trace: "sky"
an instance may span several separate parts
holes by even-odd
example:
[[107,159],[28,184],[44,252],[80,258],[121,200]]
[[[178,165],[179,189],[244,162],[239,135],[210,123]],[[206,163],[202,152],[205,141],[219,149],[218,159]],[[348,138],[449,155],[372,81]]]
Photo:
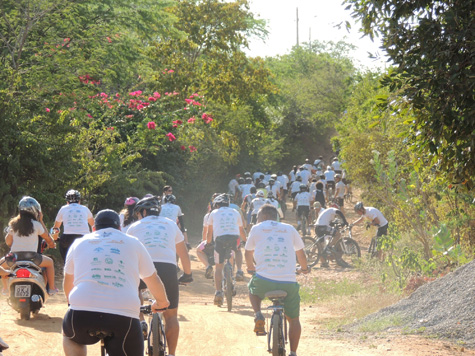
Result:
[[[250,0],[250,10],[260,18],[266,20],[269,34],[265,42],[257,38],[250,38],[250,50],[245,52],[252,56],[271,56],[288,54],[297,41],[296,9],[298,8],[299,24],[299,42],[309,42],[309,38],[321,41],[335,41],[344,40],[359,48],[349,54],[355,61],[356,66],[371,69],[388,67],[384,53],[379,47],[379,42],[372,42],[368,37],[362,38],[358,31],[359,27],[351,17],[350,11],[345,9],[346,5],[341,4],[343,0]],[[368,52],[379,55],[382,59],[376,60],[369,58]],[[349,21],[352,25],[349,33],[345,26],[345,21]],[[343,23],[340,29],[334,26]]]

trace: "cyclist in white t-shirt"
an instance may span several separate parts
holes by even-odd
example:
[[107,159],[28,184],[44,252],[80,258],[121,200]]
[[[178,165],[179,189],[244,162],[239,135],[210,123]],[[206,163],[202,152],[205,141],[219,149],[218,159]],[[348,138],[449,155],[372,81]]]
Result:
[[94,224],[94,219],[90,210],[85,206],[81,205],[81,194],[76,190],[70,190],[66,193],[65,197],[67,204],[61,207],[56,217],[53,229],[56,235],[59,231],[59,229],[63,224],[63,232],[59,239],[59,249],[64,262],[65,261],[68,250],[74,240],[90,232],[90,227],[92,228]]
[[344,205],[344,198],[346,191],[346,187],[341,178],[341,174],[335,174],[335,193],[333,198],[335,203],[339,206],[341,211],[344,211],[343,207]]
[[95,216],[95,232],[86,235],[82,238],[74,241],[67,256],[64,271],[64,290],[69,306],[63,320],[63,348],[66,356],[82,356],[87,354],[86,345],[96,344],[100,339],[93,333],[102,331],[112,334],[104,339],[107,354],[115,356],[143,355],[144,346],[142,330],[139,320],[140,301],[137,291],[141,277],[156,301],[151,305],[154,311],[168,307],[169,303],[162,282],[158,276],[150,256],[143,244],[138,239],[120,232],[120,216],[112,210],[102,210]]
[[221,194],[214,199],[213,203],[216,209],[211,212],[208,218],[207,225],[207,243],[210,244],[214,239],[215,245],[215,284],[216,290],[214,300],[215,305],[221,306],[223,302],[222,282],[223,276],[223,270],[225,257],[224,253],[227,248],[229,248],[236,253],[239,240],[246,241],[243,222],[240,213],[229,206],[229,197],[225,194]]
[[299,193],[297,193],[294,199],[293,204],[293,210],[297,209],[297,222],[298,226],[297,229],[300,229],[301,223],[301,217],[306,216],[309,222],[309,217],[310,207],[313,201],[313,197],[311,195],[308,191],[308,187],[301,183]]
[[255,315],[254,331],[259,335],[265,334],[265,319],[261,311],[261,302],[266,292],[276,290],[285,290],[288,294],[284,299],[284,307],[285,315],[289,324],[289,339],[291,355],[296,355],[301,332],[301,327],[299,319],[300,300],[299,293],[299,286],[296,280],[296,260],[300,263],[302,273],[309,273],[304,249],[304,244],[299,234],[294,227],[288,224],[277,222],[277,211],[274,206],[266,204],[258,212],[258,224],[251,229],[245,248],[245,256],[248,273],[254,274],[248,284],[250,301]]
[[[179,333],[178,311],[179,297],[179,283],[189,283],[193,281],[191,270],[191,263],[182,233],[175,222],[165,217],[159,216],[161,207],[156,197],[142,199],[136,204],[135,211],[139,220],[128,228],[128,235],[135,236],[141,241],[152,258],[154,264],[158,275],[164,283],[168,299],[170,304],[167,310],[163,312],[166,328],[166,334],[169,353],[174,356],[177,345]],[[176,254],[181,260],[184,272],[178,280],[176,270]],[[142,284],[141,289],[146,288]]]

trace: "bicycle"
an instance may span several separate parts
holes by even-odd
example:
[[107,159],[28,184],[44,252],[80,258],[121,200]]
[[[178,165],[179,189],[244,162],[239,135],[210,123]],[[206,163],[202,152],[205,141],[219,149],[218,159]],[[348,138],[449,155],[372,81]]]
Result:
[[273,312],[270,321],[270,325],[268,335],[268,352],[275,356],[286,356],[285,346],[288,334],[287,329],[287,324],[284,312],[283,299],[287,296],[287,292],[280,290],[266,292],[265,297],[272,301],[273,305],[266,308],[273,310]]
[[[234,244],[237,242],[233,239],[224,241],[224,255],[225,257],[223,271],[222,289],[226,300],[227,306],[227,310],[230,311],[232,310],[232,298],[236,295],[234,274],[233,270],[234,270],[233,266],[230,262],[231,258],[231,252]],[[217,306],[223,306],[221,304]]]
[[[140,307],[140,311],[144,314],[149,316],[149,331],[147,339],[147,346],[146,351],[149,356],[166,356],[166,337],[164,327],[160,313],[153,313],[150,305],[145,305]],[[159,311],[166,310],[163,309]]]
[[347,266],[347,262],[342,259],[344,255],[348,256],[352,259],[356,257],[361,258],[361,251],[359,245],[352,237],[351,229],[349,226],[343,227],[336,223],[335,228],[339,229],[342,234],[347,232],[347,236],[342,236],[336,244],[332,245],[333,236],[327,234],[316,239],[311,237],[303,237],[304,249],[307,259],[307,263],[310,268],[316,265],[322,257],[325,252],[327,259],[336,261],[340,265]]

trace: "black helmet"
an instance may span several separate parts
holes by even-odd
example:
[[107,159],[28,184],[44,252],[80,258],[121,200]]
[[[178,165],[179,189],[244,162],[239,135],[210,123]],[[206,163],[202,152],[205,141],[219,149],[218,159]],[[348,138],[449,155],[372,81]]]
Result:
[[25,211],[31,213],[36,218],[34,219],[38,219],[41,212],[41,207],[37,200],[29,196],[24,196],[19,202],[18,207],[20,212],[21,211]]
[[272,191],[269,191],[267,194],[267,198],[272,199],[274,198],[274,195]]
[[213,205],[217,206],[215,207],[229,206],[229,198],[227,194],[219,194],[213,201]]
[[302,181],[302,177],[300,175],[296,177],[297,182],[298,181]]
[[120,227],[120,219],[118,214],[114,211],[109,209],[105,209],[98,212],[95,217],[94,222],[95,220],[95,226],[96,230],[98,230],[106,228],[112,228],[119,229]]
[[300,184],[300,185],[299,187],[301,192],[303,192],[307,190],[307,186],[304,184]]
[[172,203],[172,204],[176,202],[176,197],[172,194],[168,195],[166,195],[164,199],[165,203]]
[[269,179],[268,183],[269,181],[269,185],[273,185],[275,183],[275,179],[271,179],[273,178]]
[[355,212],[357,212],[365,208],[364,207],[364,206],[362,202],[357,202],[354,207]]
[[78,203],[81,199],[81,194],[76,190],[71,190],[68,190],[65,195],[65,198],[68,203]]
[[245,184],[245,179],[241,177],[239,178],[238,179],[238,183],[241,184]]
[[134,213],[137,213],[143,210],[148,210],[158,213],[156,214],[160,213],[160,209],[161,209],[159,201],[157,197],[153,196],[151,197],[144,198],[138,201],[134,209]]

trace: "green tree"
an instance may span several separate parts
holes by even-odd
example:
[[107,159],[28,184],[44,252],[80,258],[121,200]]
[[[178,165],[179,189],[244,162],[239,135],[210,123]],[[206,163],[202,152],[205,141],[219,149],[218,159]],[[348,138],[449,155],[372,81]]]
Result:
[[361,21],[364,33],[372,38],[377,36],[381,37],[384,49],[396,67],[388,76],[385,81],[393,91],[401,91],[398,101],[397,110],[403,115],[408,110],[412,110],[414,117],[406,122],[411,144],[414,151],[429,154],[437,169],[448,174],[454,183],[466,184],[469,189],[473,187],[475,174],[475,156],[474,152],[475,132],[473,83],[474,53],[473,31],[474,11],[473,1],[456,0],[430,1],[422,0],[410,1],[386,0],[382,1],[362,0],[345,0],[354,17]]

